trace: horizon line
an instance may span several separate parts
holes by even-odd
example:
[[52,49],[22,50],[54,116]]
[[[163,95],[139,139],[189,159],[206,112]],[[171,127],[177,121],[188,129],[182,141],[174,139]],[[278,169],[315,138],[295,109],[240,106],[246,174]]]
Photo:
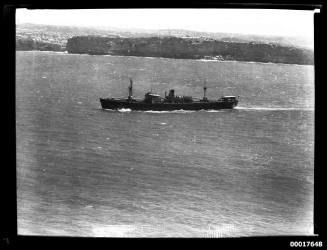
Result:
[[293,37],[302,38],[306,38],[306,36],[302,35],[290,35],[286,36],[275,34],[268,34],[246,33],[235,32],[213,31],[203,31],[191,29],[183,28],[162,28],[162,29],[144,28],[126,27],[108,26],[86,25],[72,24],[56,24],[28,22],[21,22],[16,20],[16,25],[21,25],[25,24],[32,25],[51,26],[64,27],[85,28],[91,28],[100,30],[113,29],[119,30],[124,32],[127,31],[137,31],[140,33],[145,31],[150,32],[170,30],[173,31],[173,30],[178,31],[178,30],[198,33],[219,34],[232,34],[244,36],[250,35],[248,36],[264,37],[268,37],[289,38],[295,38]]

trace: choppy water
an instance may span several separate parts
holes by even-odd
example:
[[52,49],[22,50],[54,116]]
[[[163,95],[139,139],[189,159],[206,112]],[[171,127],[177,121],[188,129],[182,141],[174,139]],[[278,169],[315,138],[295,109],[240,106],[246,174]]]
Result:
[[[17,186],[18,233],[25,235],[51,235],[129,237],[226,237],[264,235],[307,235],[313,233],[313,213],[314,91],[313,66],[234,62],[214,62],[149,58],[74,55],[49,52],[17,52],[16,71]],[[234,110],[214,111],[132,112],[128,110],[110,111],[100,109],[99,97],[114,96],[126,96],[129,76],[134,79],[135,96],[141,98],[145,91],[151,88],[161,94],[172,86],[180,94],[202,97],[202,81],[206,78],[209,98],[216,98],[223,94],[240,95],[240,106]]]

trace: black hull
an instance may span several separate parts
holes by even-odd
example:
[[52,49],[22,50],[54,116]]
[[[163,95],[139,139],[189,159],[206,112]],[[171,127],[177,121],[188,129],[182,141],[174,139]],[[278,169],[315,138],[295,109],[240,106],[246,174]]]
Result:
[[148,103],[141,101],[124,101],[109,99],[104,99],[100,98],[100,102],[103,109],[112,109],[114,110],[119,109],[123,109],[140,110],[145,111],[149,110],[156,111],[160,111],[183,110],[212,110],[227,109],[231,109],[236,106],[238,102],[237,100],[233,101],[217,101],[203,102],[181,103]]

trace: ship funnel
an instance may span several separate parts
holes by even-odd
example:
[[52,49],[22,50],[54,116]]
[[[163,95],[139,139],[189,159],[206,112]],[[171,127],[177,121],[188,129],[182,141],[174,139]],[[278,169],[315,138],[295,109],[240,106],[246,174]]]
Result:
[[167,96],[171,97],[174,97],[174,89],[172,89],[169,91],[169,95]]

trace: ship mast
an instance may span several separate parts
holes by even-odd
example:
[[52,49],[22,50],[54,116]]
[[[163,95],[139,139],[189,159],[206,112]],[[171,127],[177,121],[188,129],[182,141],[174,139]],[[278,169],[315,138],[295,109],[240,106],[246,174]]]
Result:
[[132,89],[133,82],[131,78],[130,79],[130,85],[128,89],[129,89],[129,91],[128,100],[132,100],[133,96]]
[[206,84],[206,80],[204,80],[204,87],[203,88],[204,92],[203,101],[207,101],[206,92],[207,89]]

